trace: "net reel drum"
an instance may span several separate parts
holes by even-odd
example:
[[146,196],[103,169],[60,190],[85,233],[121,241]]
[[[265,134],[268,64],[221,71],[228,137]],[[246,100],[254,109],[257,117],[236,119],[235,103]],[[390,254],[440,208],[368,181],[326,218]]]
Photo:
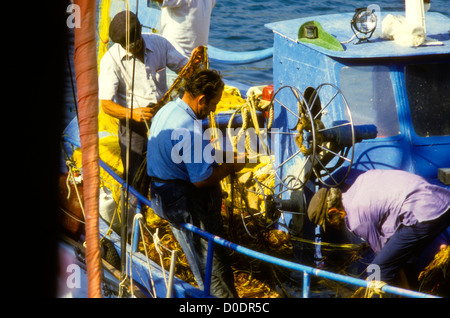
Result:
[[[350,108],[345,97],[342,92],[335,84],[323,83],[316,88],[308,87],[302,95],[296,87],[288,85],[280,87],[272,96],[267,113],[270,114],[266,120],[266,126],[268,133],[266,146],[275,177],[275,184],[271,189],[254,179],[257,194],[263,197],[262,211],[250,217],[264,218],[264,223],[267,229],[276,223],[294,235],[298,235],[303,227],[304,217],[307,207],[304,187],[307,186],[311,192],[315,192],[315,188],[320,185],[327,187],[338,187],[343,184],[349,175],[353,164],[355,143],[376,137],[376,127],[372,125],[355,126],[352,119]],[[289,223],[284,218],[284,213],[291,214],[296,221]],[[274,116],[281,116],[275,129],[274,122]]]

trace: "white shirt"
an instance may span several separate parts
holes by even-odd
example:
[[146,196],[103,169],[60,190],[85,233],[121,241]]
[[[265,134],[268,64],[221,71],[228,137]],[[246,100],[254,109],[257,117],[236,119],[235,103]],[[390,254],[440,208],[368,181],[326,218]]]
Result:
[[216,3],[216,0],[164,0],[162,4],[161,17],[161,34],[174,44],[182,48],[186,56],[190,56],[192,50],[199,46],[206,46],[208,42],[211,12]]
[[[167,91],[166,76],[166,66],[178,73],[187,63],[188,59],[175,49],[168,40],[158,34],[141,34],[145,44],[144,63],[136,58],[133,97],[133,108],[145,107],[155,103],[160,100]],[[131,92],[133,64],[133,60],[132,55],[123,49],[121,45],[116,43],[107,51],[101,60],[100,64],[99,85],[99,100],[112,100],[122,106],[131,108]]]

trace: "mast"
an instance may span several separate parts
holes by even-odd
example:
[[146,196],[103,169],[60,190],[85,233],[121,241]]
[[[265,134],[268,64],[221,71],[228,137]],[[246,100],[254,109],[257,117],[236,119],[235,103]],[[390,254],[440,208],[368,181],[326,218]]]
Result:
[[99,191],[98,111],[98,82],[96,52],[95,25],[96,19],[96,1],[88,0],[74,0],[80,8],[80,16],[81,28],[75,28],[74,58],[75,76],[77,84],[77,100],[79,108],[79,131],[81,144],[84,190],[84,205],[86,216],[86,257],[88,280],[88,298],[102,298],[101,287],[101,264],[99,238],[99,207],[98,203]]

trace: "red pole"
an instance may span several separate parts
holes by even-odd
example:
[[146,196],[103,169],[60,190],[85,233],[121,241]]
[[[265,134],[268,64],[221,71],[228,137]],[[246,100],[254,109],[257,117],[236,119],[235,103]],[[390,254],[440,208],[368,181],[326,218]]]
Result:
[[96,1],[90,0],[75,0],[80,9],[80,28],[75,28],[74,62],[77,87],[77,96],[79,111],[79,128],[81,145],[84,192],[84,205],[86,217],[86,256],[88,280],[88,298],[101,298],[101,264],[99,238],[99,208],[98,204],[99,190],[99,163],[98,140],[98,83],[96,49],[95,31],[96,23]]

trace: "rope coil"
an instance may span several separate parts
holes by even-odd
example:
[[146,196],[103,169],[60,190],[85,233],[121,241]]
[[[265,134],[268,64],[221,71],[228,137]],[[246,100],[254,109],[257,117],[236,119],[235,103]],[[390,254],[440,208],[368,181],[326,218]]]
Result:
[[[296,128],[298,132],[294,139],[296,144],[301,152],[306,156],[312,154],[312,148],[307,148],[303,143],[303,130],[310,131],[312,130],[311,121],[307,119],[304,113],[302,111],[301,117],[298,121]],[[314,126],[316,134],[316,143],[320,145],[323,143],[323,138],[322,134],[318,133],[318,131],[325,128],[323,122],[319,119],[314,119]]]
[[363,297],[368,298],[373,298],[371,297],[375,294],[380,296],[381,299],[382,297],[382,296],[385,292],[381,289],[388,284],[382,281],[373,280],[371,281],[370,281],[366,289],[365,296]]

